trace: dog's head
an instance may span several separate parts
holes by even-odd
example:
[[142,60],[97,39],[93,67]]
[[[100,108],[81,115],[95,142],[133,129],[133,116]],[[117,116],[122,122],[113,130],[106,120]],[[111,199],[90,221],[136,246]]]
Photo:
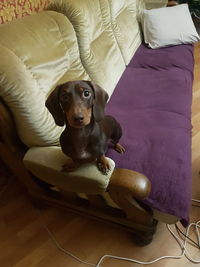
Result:
[[91,120],[99,121],[103,119],[104,115],[104,111],[105,105],[108,99],[108,93],[99,86],[89,81],[79,80],[81,81],[70,81],[56,87],[46,100],[46,106],[51,113],[57,125],[64,126],[65,122],[69,124],[69,126],[76,128],[81,128],[85,126],[90,124]]

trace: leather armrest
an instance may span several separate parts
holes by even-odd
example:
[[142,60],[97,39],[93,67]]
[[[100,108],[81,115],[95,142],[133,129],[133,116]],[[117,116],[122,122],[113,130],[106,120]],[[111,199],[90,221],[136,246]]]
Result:
[[108,192],[111,187],[112,189],[117,188],[115,189],[120,188],[120,190],[125,192],[125,193],[129,194],[133,197],[141,200],[147,198],[151,190],[151,184],[147,177],[140,173],[133,171],[125,169],[115,169],[110,179],[110,182],[108,186]]

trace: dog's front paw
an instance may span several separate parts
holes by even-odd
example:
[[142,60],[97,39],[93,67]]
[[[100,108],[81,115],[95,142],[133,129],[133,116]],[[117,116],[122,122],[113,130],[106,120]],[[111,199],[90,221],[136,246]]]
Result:
[[122,153],[121,154],[125,152],[125,148],[121,145],[118,143],[114,145],[116,146],[114,148],[118,153]]
[[70,159],[63,165],[62,166],[61,172],[70,172],[75,171],[78,167],[79,166],[78,163],[75,162],[71,159]]
[[110,165],[109,161],[104,157],[106,156],[102,156],[98,159],[97,160],[97,164],[98,168],[102,173],[103,175],[107,175],[109,172],[111,168]]

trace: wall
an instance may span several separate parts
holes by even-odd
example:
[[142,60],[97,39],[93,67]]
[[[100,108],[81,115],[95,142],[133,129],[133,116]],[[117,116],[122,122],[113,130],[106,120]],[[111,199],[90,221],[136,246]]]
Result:
[[5,23],[17,18],[20,18],[27,15],[41,11],[52,1],[50,0],[0,0],[0,24]]

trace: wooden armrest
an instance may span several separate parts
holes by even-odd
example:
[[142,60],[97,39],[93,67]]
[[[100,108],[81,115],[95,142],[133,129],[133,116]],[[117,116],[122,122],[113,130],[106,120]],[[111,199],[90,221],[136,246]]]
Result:
[[178,5],[178,2],[173,0],[169,0],[167,6],[169,7],[173,6]]
[[108,188],[108,192],[112,200],[121,208],[125,211],[127,218],[137,223],[147,225],[153,222],[152,212],[150,207],[143,206],[139,204],[136,200],[141,200],[147,198],[151,190],[151,185],[149,180],[143,175],[137,172],[125,169],[115,169],[111,177],[110,182]]
[[114,189],[120,188],[120,190],[131,195],[131,196],[140,200],[147,198],[151,190],[151,186],[150,182],[146,176],[137,172],[125,169],[115,169],[111,177],[110,182],[108,188],[108,192],[112,187],[112,191]]

